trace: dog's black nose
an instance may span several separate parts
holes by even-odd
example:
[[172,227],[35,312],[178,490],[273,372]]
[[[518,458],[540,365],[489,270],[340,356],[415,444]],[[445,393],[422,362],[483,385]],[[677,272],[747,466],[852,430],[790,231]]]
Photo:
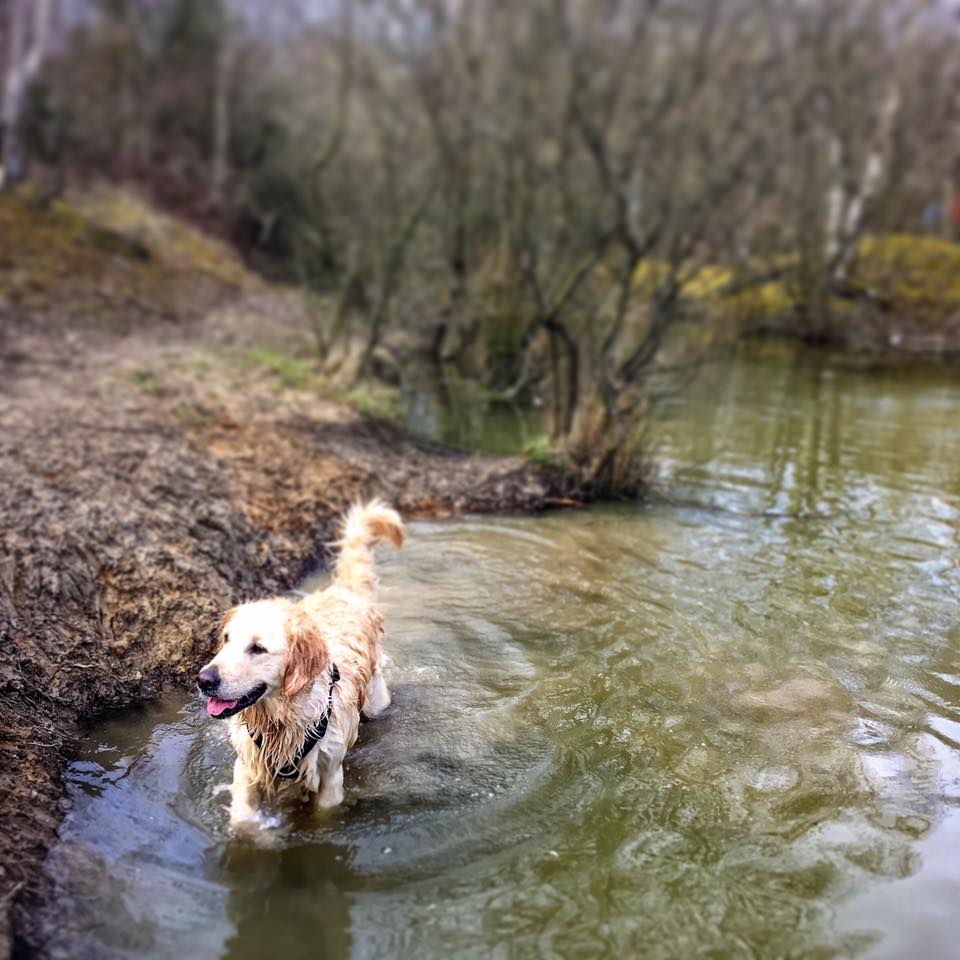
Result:
[[202,669],[199,674],[197,680],[197,684],[202,693],[211,694],[215,692],[220,683],[220,676],[216,667],[209,666]]

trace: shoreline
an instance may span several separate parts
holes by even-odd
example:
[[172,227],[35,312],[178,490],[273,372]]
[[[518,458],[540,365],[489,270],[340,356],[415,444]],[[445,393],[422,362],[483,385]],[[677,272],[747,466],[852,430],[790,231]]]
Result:
[[[410,519],[463,513],[530,512],[563,505],[581,494],[561,470],[521,460],[474,454],[413,437],[395,425],[366,418],[350,409],[197,353],[197,336],[81,337],[39,333],[28,324],[5,335],[0,398],[0,628],[0,810],[8,827],[0,838],[0,957],[43,955],[43,931],[35,914],[51,887],[43,863],[63,816],[63,748],[85,720],[158,694],[164,684],[180,684],[207,656],[221,611],[240,600],[287,590],[326,559],[340,513],[355,499],[381,494]],[[146,362],[164,374],[160,383],[138,373]]]

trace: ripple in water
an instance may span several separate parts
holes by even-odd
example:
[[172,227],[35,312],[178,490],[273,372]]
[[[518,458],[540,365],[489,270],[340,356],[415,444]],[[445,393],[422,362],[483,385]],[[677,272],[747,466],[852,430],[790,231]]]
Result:
[[54,957],[182,957],[842,956],[954,956],[958,932],[960,817],[960,707],[957,538],[960,522],[960,387],[945,380],[906,374],[862,375],[815,365],[741,362],[666,415],[660,429],[667,484],[679,499],[724,507],[617,507],[540,518],[416,524],[403,554],[383,556],[382,578],[395,704],[384,719],[367,724],[348,762],[346,806],[322,820],[284,810],[256,842],[230,839],[225,819],[231,756],[224,726],[208,721],[198,702],[180,693],[99,726],[81,741],[69,774],[70,811],[49,864],[59,889],[48,913]]

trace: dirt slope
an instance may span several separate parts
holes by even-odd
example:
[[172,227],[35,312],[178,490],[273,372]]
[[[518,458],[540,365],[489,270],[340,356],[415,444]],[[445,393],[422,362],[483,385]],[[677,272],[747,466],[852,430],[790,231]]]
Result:
[[[109,327],[75,317],[58,323],[57,299],[78,286],[68,272],[56,271],[53,280],[23,280],[33,261],[12,263],[0,245],[0,815],[0,956],[42,953],[41,933],[30,918],[49,886],[41,864],[61,819],[62,748],[80,719],[157,693],[164,681],[185,682],[210,649],[212,628],[221,610],[237,601],[289,588],[323,557],[340,511],[356,498],[380,493],[409,516],[451,512],[540,509],[571,493],[562,474],[521,461],[481,457],[413,439],[396,427],[370,420],[311,391],[285,388],[270,371],[237,360],[252,331],[292,322],[280,295],[229,277],[202,276],[202,312],[187,288],[165,302],[172,315],[160,320],[142,301],[143,289],[116,284],[107,261],[93,302],[111,305]],[[115,324],[123,309],[110,298],[123,295],[126,310],[152,317],[147,331],[134,317]],[[189,316],[169,306],[181,300],[193,304]],[[126,269],[127,249],[109,253]]]

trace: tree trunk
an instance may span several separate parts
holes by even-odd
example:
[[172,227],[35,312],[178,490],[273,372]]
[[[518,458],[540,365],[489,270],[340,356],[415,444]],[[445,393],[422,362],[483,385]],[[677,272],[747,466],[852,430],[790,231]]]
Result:
[[213,111],[211,173],[209,195],[210,204],[215,208],[221,207],[224,199],[224,191],[228,174],[228,156],[230,136],[230,87],[235,47],[229,34],[222,38],[217,56]]
[[[826,253],[829,278],[834,286],[846,283],[856,256],[869,205],[882,184],[901,101],[899,87],[893,83],[883,104],[876,131],[869,147],[855,191],[851,193],[845,188],[842,163],[835,163],[836,173],[828,198],[827,235]],[[837,141],[834,149],[839,154],[841,149]]]
[[10,0],[9,7],[7,63],[4,80],[2,111],[0,115],[0,137],[2,141],[2,154],[0,158],[0,188],[8,189],[24,176],[25,159],[20,127],[26,94],[42,63],[47,43],[54,0]]

